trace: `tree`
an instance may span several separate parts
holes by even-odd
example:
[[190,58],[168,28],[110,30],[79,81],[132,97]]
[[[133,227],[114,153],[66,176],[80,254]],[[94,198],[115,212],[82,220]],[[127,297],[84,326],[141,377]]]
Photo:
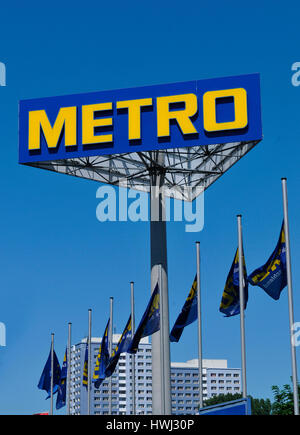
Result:
[[272,406],[270,399],[257,399],[250,396],[251,400],[251,405],[252,415],[269,415],[271,414]]
[[[272,407],[271,401],[268,399],[259,399],[249,396],[251,400],[251,415],[270,415]],[[242,398],[242,394],[236,393],[238,394],[221,394],[206,400],[204,403],[204,407],[215,405],[222,403],[240,399]]]
[[242,395],[238,393],[234,394],[228,393],[230,394],[220,394],[210,398],[204,401],[204,407],[209,406],[211,406],[235,400],[241,399],[242,397]]
[[[294,415],[294,409],[293,392],[291,387],[289,384],[285,384],[282,388],[276,385],[272,386],[273,396],[274,394],[274,401],[272,405],[272,415]],[[300,397],[300,385],[298,385],[298,394]]]

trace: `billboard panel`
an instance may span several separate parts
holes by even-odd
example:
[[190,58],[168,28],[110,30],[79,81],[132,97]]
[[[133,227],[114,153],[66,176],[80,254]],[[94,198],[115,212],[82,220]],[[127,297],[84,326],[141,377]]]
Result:
[[21,101],[19,108],[19,163],[45,162],[57,160],[140,152],[227,143],[259,141],[262,137],[259,74],[237,76],[117,90]]
[[199,410],[199,415],[251,415],[251,398],[244,398],[237,400],[223,403],[216,405],[206,407]]

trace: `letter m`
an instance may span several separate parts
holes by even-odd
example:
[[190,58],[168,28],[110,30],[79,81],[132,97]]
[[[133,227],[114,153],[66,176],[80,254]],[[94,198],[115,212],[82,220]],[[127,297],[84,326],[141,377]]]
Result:
[[0,62],[0,86],[6,86],[6,67],[4,63]]
[[4,323],[0,322],[0,346],[1,346],[5,347],[6,345],[6,328]]
[[64,130],[65,146],[75,146],[77,143],[77,112],[76,107],[66,107],[60,108],[56,120],[52,126],[45,111],[44,110],[29,111],[28,150],[39,150],[41,146],[41,129],[43,132],[48,149],[49,148],[56,148]]

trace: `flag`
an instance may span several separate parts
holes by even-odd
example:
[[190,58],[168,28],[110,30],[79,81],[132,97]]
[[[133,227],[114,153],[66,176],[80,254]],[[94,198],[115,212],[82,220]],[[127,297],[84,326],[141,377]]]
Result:
[[130,316],[128,321],[122,334],[116,347],[113,352],[111,357],[106,368],[105,373],[106,377],[108,377],[112,375],[115,369],[120,357],[121,353],[127,352],[127,351],[132,339],[132,329],[131,316]]
[[84,387],[88,388],[88,338],[87,341],[86,347],[84,360],[83,373],[83,380],[82,382]]
[[197,275],[193,282],[193,284],[191,289],[181,311],[171,331],[170,336],[170,342],[178,342],[182,334],[184,327],[192,323],[196,320],[198,316],[197,305]]
[[[240,308],[239,285],[239,252],[237,248],[234,260],[227,278],[224,290],[222,297],[220,308],[220,312],[224,313],[226,317],[229,317],[240,314]],[[243,276],[244,298],[244,309],[246,309],[248,298],[248,287],[247,274],[244,253],[242,253],[243,265]]]
[[282,223],[279,239],[275,249],[265,264],[257,269],[249,275],[248,279],[250,284],[254,286],[258,286],[262,288],[266,293],[277,301],[280,297],[281,292],[287,284],[286,252],[285,236],[284,227],[284,223]]
[[[48,395],[46,399],[50,398],[51,394],[51,349],[46,363],[39,381],[38,386],[39,389],[44,390],[48,393]],[[55,350],[53,353],[53,394],[57,393],[59,382],[60,382],[61,370],[59,362],[56,355]]]
[[152,294],[149,302],[145,312],[139,325],[127,351],[128,353],[135,354],[138,349],[138,345],[141,339],[142,338],[151,335],[156,332],[160,329],[160,299],[159,288],[158,284],[157,284]]
[[108,332],[109,328],[110,320],[108,320],[103,336],[99,349],[93,376],[93,381],[95,384],[95,388],[98,389],[105,378],[106,376],[105,371],[108,364],[109,359],[108,338]]
[[56,409],[60,409],[66,405],[66,395],[67,379],[68,365],[67,352],[67,348],[65,352],[61,373],[60,382],[58,386],[58,391],[56,405]]

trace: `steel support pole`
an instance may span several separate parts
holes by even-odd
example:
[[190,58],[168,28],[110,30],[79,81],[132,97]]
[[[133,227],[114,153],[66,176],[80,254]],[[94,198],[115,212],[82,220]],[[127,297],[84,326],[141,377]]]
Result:
[[[170,373],[170,353],[169,330],[168,284],[167,275],[167,247],[166,232],[165,205],[164,196],[162,190],[164,183],[164,172],[163,168],[164,162],[164,157],[163,153],[158,153],[156,161],[158,164],[150,169],[151,182],[150,191],[150,201],[151,217],[150,228],[151,250],[151,292],[153,292],[159,279],[159,272],[161,264],[161,287],[162,301],[160,301],[160,312],[163,322],[163,334],[161,330],[152,335],[152,413],[155,415],[171,415],[171,396]],[[165,409],[163,409],[162,394],[161,388],[164,384],[164,397]],[[162,357],[164,362],[164,378],[162,377],[161,364]],[[164,355],[161,355],[161,333],[164,351]]]
[[196,242],[197,265],[197,302],[198,324],[198,361],[199,383],[199,402],[200,408],[203,408],[203,377],[202,379],[203,366],[202,359],[203,361],[202,342],[202,323],[201,300],[201,285],[200,278],[201,280],[200,271],[200,242]]
[[51,336],[51,373],[50,390],[51,388],[50,397],[50,415],[53,415],[53,396],[54,378],[54,333],[52,333]]
[[244,284],[243,261],[243,251],[242,230],[241,215],[237,215],[238,233],[238,246],[239,268],[239,286],[240,308],[240,324],[241,346],[242,372],[242,392],[243,398],[247,398],[247,391],[246,370],[246,361],[245,338],[245,326],[244,305],[245,301],[244,300],[244,290],[245,282]]
[[291,354],[292,368],[293,391],[294,405],[294,414],[299,416],[299,402],[298,387],[297,372],[296,351],[293,338],[294,317],[293,294],[292,284],[291,263],[290,245],[289,228],[288,207],[287,186],[287,182],[286,178],[282,178],[282,191],[283,199],[284,221],[284,226],[286,249],[286,260],[287,274],[288,296],[289,317],[290,335]]
[[68,326],[68,339],[67,358],[67,405],[67,415],[70,415],[70,407],[71,383],[71,333],[72,323],[69,323]]
[[[110,297],[110,313],[109,332],[109,353],[110,357],[112,355],[113,339],[113,297]],[[112,413],[112,376],[110,376],[109,379],[109,415],[113,414]]]
[[92,351],[91,347],[92,331],[92,311],[90,308],[88,311],[88,386],[87,384],[88,390],[87,394],[88,396],[88,407],[87,414],[90,415],[91,413],[91,369]]
[[[164,358],[165,354],[164,349],[164,323],[163,316],[160,316],[160,351],[161,359],[160,363],[161,377],[162,380],[161,385],[161,412],[164,416],[166,412],[165,398],[164,369]],[[160,306],[161,308],[164,304],[164,299],[162,290],[162,267],[163,266],[159,265],[159,292]]]
[[[131,358],[132,376],[132,415],[135,415],[136,413],[135,383],[135,354],[131,354]],[[135,332],[135,315],[134,294],[134,282],[130,282],[131,290],[131,323],[132,337],[134,336]]]

